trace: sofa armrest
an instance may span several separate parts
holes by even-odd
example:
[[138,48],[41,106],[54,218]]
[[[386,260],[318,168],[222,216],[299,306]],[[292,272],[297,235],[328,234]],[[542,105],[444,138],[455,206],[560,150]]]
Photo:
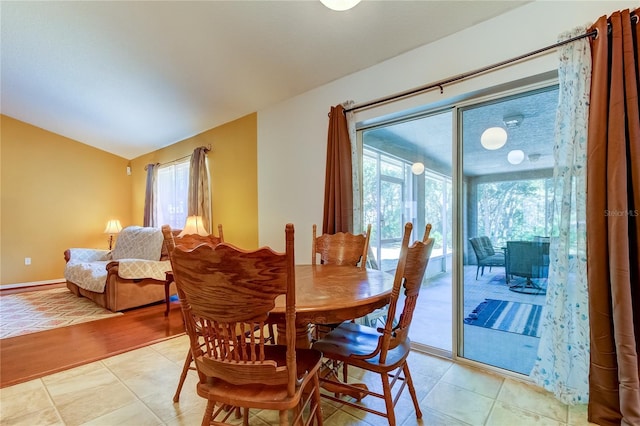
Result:
[[111,251],[109,250],[96,249],[78,248],[72,248],[65,250],[64,255],[65,260],[67,263],[71,261],[76,262],[87,262],[100,261],[111,260]]

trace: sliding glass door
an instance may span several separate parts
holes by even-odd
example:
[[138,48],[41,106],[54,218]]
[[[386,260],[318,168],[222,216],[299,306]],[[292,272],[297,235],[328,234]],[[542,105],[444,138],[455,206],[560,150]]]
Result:
[[530,373],[536,358],[540,332],[540,320],[546,292],[546,278],[548,271],[548,242],[551,207],[551,189],[554,162],[553,151],[555,113],[558,100],[558,89],[555,86],[523,93],[461,108],[459,114],[462,155],[461,181],[464,187],[466,202],[460,212],[464,246],[464,261],[461,285],[462,304],[459,354],[465,358],[526,375]]
[[[436,240],[416,309],[410,337],[416,347],[438,354],[456,356],[523,374],[528,375],[535,360],[539,340],[541,308],[544,302],[549,259],[548,244],[553,166],[553,132],[558,93],[555,85],[479,102],[469,100],[463,105],[452,105],[450,109],[424,112],[359,129],[363,169],[362,187],[364,224],[372,223],[372,266],[394,272],[397,262],[403,223],[410,222],[414,225],[413,239],[420,238],[427,223],[432,224],[431,236]],[[526,253],[516,252],[517,241],[531,249]]]
[[413,239],[422,238],[427,222],[432,225],[431,235],[436,241],[416,309],[410,337],[415,344],[427,346],[438,352],[450,353],[452,349],[452,276],[451,272],[453,252],[452,240],[452,170],[451,165],[452,111],[447,111],[368,129],[362,132],[363,184],[363,218],[365,224],[372,223],[371,245],[374,265],[386,271],[395,272],[404,224],[409,221],[414,225]]

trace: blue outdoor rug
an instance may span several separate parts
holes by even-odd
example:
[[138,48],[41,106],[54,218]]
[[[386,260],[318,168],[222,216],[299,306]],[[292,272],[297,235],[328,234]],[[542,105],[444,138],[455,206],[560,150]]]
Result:
[[536,337],[540,337],[539,327],[542,310],[542,306],[533,304],[503,301],[504,300],[485,299],[485,301],[478,305],[474,310],[464,321],[467,324],[492,329]]

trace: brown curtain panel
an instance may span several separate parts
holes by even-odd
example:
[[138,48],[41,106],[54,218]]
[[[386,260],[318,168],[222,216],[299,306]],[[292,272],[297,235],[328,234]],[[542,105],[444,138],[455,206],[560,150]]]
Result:
[[337,232],[353,232],[353,209],[352,166],[351,145],[346,118],[342,104],[331,108],[328,132],[324,203],[323,226],[323,233],[333,234]]
[[155,222],[155,185],[157,173],[157,168],[158,164],[148,164],[145,169],[147,173],[146,179],[145,200],[144,209],[143,226],[148,227],[152,227],[156,225]]
[[640,364],[638,356],[640,347],[640,231],[639,226],[640,202],[640,161],[639,62],[640,42],[637,19],[630,16],[639,12],[637,8],[633,13],[627,10],[614,13],[608,18],[603,16],[589,29],[598,31],[597,37],[592,40],[592,80],[589,116],[587,159],[587,262],[589,293],[590,339],[589,420],[600,425],[640,425]]
[[194,150],[191,157],[190,164],[188,198],[188,216],[201,216],[203,225],[209,233],[211,229],[211,219],[210,215],[211,209],[210,196],[209,173],[206,160],[206,155],[209,150],[205,147],[199,147]]

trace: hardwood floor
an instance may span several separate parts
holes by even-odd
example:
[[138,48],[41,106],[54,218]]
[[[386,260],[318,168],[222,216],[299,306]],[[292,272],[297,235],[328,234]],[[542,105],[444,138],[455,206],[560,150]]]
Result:
[[158,342],[185,333],[180,308],[177,302],[172,303],[169,315],[164,317],[165,303],[160,303],[127,311],[120,316],[0,340],[0,388],[20,383],[101,359]]

